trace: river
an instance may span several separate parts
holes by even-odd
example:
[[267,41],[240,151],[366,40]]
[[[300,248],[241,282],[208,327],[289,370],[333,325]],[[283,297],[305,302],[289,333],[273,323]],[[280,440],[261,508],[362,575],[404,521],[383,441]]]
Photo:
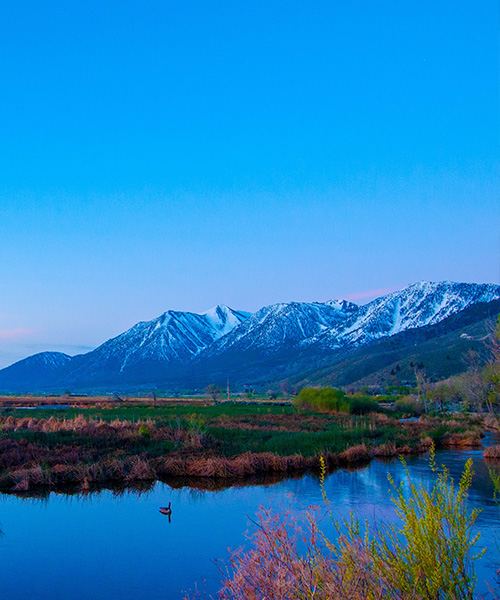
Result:
[[[3,597],[12,600],[114,599],[125,600],[180,600],[183,591],[198,589],[212,595],[219,588],[220,574],[213,560],[228,558],[228,547],[235,548],[245,543],[245,532],[260,506],[281,509],[292,504],[293,510],[304,513],[308,505],[324,505],[317,477],[310,475],[297,479],[286,479],[277,483],[234,487],[218,491],[200,491],[186,487],[176,489],[164,483],[157,483],[146,492],[128,491],[119,493],[106,490],[85,495],[51,494],[44,498],[22,498],[6,495],[0,495],[0,566]],[[354,471],[339,470],[326,477],[325,488],[335,517],[348,516],[351,510],[359,519],[380,522],[394,522],[396,518],[390,499],[387,472],[391,473],[397,484],[404,476],[404,469],[398,460],[387,463],[374,461],[365,468]],[[457,482],[466,459],[473,457],[475,474],[470,492],[470,506],[483,509],[477,521],[477,530],[482,532],[477,548],[487,547],[487,554],[477,563],[478,590],[488,597],[486,581],[492,583],[499,562],[500,508],[493,500],[493,489],[481,451],[441,451],[436,459],[448,467]],[[432,478],[427,456],[408,459],[408,467],[414,483],[431,486]],[[171,522],[157,510],[169,502],[173,505]],[[331,534],[329,518],[323,520],[325,532]]]

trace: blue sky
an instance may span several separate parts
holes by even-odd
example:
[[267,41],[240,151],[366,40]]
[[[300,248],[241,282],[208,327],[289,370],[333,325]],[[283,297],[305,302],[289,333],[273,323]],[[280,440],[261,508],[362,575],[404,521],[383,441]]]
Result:
[[0,366],[43,349],[83,352],[136,323],[171,309],[202,311],[220,302],[249,312],[272,302],[350,297],[359,300],[421,280],[500,282],[498,2],[363,1],[147,2],[18,2],[2,7],[0,23],[0,165]]

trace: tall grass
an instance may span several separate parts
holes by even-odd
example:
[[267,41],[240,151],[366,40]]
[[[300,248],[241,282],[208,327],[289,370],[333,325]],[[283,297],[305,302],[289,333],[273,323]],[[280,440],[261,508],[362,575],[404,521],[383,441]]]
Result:
[[480,426],[461,419],[426,418],[414,423],[401,423],[385,414],[352,415],[343,413],[299,412],[289,407],[229,406],[205,407],[181,406],[178,415],[172,407],[155,409],[129,407],[59,414],[41,418],[37,411],[0,417],[0,489],[7,491],[27,491],[39,486],[58,486],[69,484],[86,487],[109,482],[151,481],[157,478],[166,479],[173,476],[206,477],[234,479],[262,473],[294,473],[318,469],[320,456],[324,456],[329,468],[360,463],[375,457],[389,457],[426,450],[431,437],[440,445],[480,443]]

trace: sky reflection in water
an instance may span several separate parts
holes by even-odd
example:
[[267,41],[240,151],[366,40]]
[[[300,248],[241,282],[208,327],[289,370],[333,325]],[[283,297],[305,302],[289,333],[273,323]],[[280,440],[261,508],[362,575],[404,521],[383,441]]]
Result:
[[[300,479],[288,479],[272,485],[256,485],[203,493],[189,488],[175,489],[160,483],[143,493],[129,491],[120,495],[107,490],[86,496],[71,496],[53,493],[46,499],[22,499],[11,496],[0,496],[0,525],[4,535],[0,540],[0,560],[4,597],[14,600],[33,598],[44,600],[62,600],[67,598],[136,600],[143,598],[168,600],[182,598],[182,591],[193,590],[196,582],[199,588],[213,594],[219,587],[220,575],[213,559],[227,557],[227,547],[238,547],[245,542],[244,532],[248,529],[248,517],[253,518],[260,505],[278,509],[293,503],[293,510],[304,511],[308,505],[323,505],[317,477],[308,475]],[[334,517],[348,517],[351,510],[358,518],[388,522],[396,519],[389,495],[388,470],[398,484],[404,474],[403,466],[395,460],[390,463],[374,462],[364,469],[352,472],[341,470],[328,477],[325,486]],[[491,484],[481,452],[440,452],[437,459],[449,467],[453,477],[458,480],[466,458],[473,456],[475,474],[470,496],[471,506],[483,508],[477,526],[482,534],[478,547],[488,547],[487,555],[478,564],[478,590],[486,593],[485,578],[492,582],[499,558],[497,545],[500,520],[500,508],[493,501]],[[431,484],[427,458],[420,457],[407,461],[414,483]],[[171,501],[173,511],[171,524],[157,509]],[[322,521],[325,532],[333,534],[329,518]]]

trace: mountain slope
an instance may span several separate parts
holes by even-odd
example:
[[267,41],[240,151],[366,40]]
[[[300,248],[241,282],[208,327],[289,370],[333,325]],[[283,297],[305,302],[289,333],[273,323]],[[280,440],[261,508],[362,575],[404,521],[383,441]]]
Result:
[[22,391],[29,391],[43,384],[43,382],[60,370],[71,361],[71,357],[66,354],[58,352],[41,352],[17,362],[10,366],[0,370],[0,390],[9,390],[13,388]]
[[122,334],[106,342],[91,352],[75,357],[63,372],[58,373],[52,382],[56,386],[61,379],[66,386],[111,385],[142,383],[168,377],[175,369],[188,362],[204,348],[229,332],[248,317],[248,313],[237,311],[222,304],[202,314],[174,311],[168,311],[152,321],[140,322]]
[[399,385],[408,382],[413,383],[415,379],[415,369],[419,364],[426,378],[438,380],[460,373],[467,369],[465,358],[468,352],[472,350],[477,354],[479,362],[484,364],[489,356],[489,339],[493,335],[494,327],[500,311],[500,300],[495,300],[488,303],[479,303],[468,307],[459,313],[451,315],[437,324],[407,330],[390,337],[382,338],[355,349],[337,361],[315,369],[296,374],[290,379],[290,383],[301,386],[308,385],[324,385],[360,387],[364,385]]

